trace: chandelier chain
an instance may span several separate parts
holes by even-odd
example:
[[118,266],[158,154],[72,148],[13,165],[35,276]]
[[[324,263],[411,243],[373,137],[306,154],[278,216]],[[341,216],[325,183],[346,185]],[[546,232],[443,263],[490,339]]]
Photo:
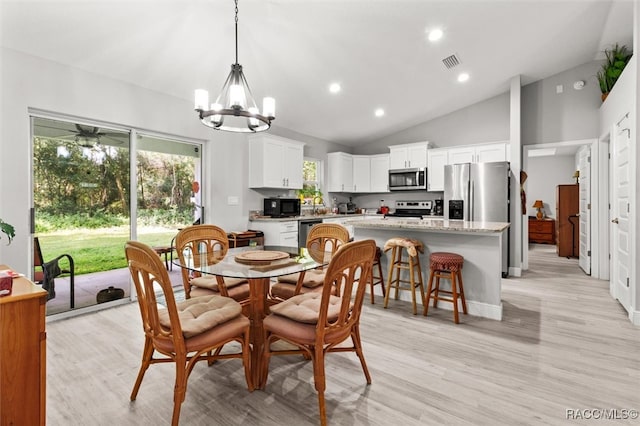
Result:
[[235,55],[236,59],[235,63],[238,64],[238,0],[235,0]]

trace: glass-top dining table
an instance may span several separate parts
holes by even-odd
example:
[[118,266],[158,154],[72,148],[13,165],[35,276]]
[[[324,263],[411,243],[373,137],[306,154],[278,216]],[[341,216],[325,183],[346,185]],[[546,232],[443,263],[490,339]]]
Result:
[[218,253],[201,253],[195,258],[189,253],[185,253],[185,265],[181,263],[179,259],[174,259],[173,263],[178,266],[200,274],[204,276],[218,276],[228,278],[243,278],[248,280],[250,287],[249,301],[242,301],[243,311],[249,318],[251,323],[251,375],[256,389],[263,389],[266,376],[261,374],[260,370],[262,363],[264,347],[264,339],[263,320],[269,313],[269,306],[276,302],[268,298],[271,279],[281,276],[305,271],[328,265],[331,259],[331,252],[309,250],[290,247],[274,246],[256,246],[229,249],[226,255],[222,256]]

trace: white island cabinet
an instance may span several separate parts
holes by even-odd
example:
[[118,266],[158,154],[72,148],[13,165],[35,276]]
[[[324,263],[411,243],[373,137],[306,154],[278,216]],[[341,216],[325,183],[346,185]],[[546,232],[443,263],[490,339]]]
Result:
[[[453,221],[438,219],[386,219],[354,220],[346,222],[355,228],[354,240],[372,239],[376,241],[377,246],[382,247],[389,238],[399,236],[417,239],[423,242],[425,247],[425,255],[421,254],[426,283],[429,271],[429,253],[438,252],[454,252],[464,256],[463,277],[465,296],[469,314],[498,320],[502,319],[501,285],[502,281],[502,252],[507,249],[502,243],[504,233],[508,232],[510,223]],[[389,262],[387,252],[381,258],[383,270],[387,270]],[[403,300],[409,300],[408,295],[400,294]],[[451,309],[449,304],[442,304],[442,308]]]
[[267,134],[249,136],[249,188],[258,188],[301,189],[303,185],[303,143]]

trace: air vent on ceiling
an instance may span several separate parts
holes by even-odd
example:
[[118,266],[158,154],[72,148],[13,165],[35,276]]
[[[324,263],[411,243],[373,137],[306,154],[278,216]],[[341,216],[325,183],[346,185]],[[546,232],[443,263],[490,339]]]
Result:
[[443,59],[442,61],[446,68],[450,69],[460,64],[459,58],[454,54]]

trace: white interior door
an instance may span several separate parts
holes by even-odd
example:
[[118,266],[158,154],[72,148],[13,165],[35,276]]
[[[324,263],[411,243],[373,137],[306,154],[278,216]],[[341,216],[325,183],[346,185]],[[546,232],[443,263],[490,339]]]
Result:
[[631,121],[627,116],[618,123],[613,143],[612,173],[613,181],[612,208],[611,214],[612,258],[612,283],[614,295],[628,312],[631,306],[631,293],[629,285],[630,257],[629,215],[630,201],[630,165],[629,160],[630,156],[629,147],[631,141],[630,134]]
[[579,161],[579,170],[580,174],[579,181],[579,265],[587,275],[591,275],[591,237],[590,233],[591,215],[591,176],[590,172],[591,154],[591,149],[587,146],[583,146],[578,153]]

